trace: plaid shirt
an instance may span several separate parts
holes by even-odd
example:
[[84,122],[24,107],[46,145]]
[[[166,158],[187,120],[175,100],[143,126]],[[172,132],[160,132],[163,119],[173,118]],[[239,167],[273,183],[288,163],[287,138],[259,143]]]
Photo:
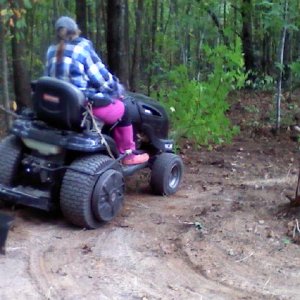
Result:
[[64,80],[73,84],[85,92],[86,96],[90,97],[96,94],[100,96],[100,97],[117,98],[121,96],[122,88],[117,78],[109,72],[93,48],[92,44],[89,40],[79,37],[69,42],[65,42],[65,44],[62,61],[56,64],[56,52],[59,45],[52,45],[48,48],[45,72],[45,76],[55,77],[59,79]]

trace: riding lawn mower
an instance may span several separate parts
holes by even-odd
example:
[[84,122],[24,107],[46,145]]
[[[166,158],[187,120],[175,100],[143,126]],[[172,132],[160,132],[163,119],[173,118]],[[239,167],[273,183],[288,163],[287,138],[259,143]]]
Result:
[[141,94],[127,93],[124,99],[125,104],[130,111],[133,123],[137,151],[147,152],[150,157],[148,162],[136,165],[123,165],[122,160],[128,152],[121,156],[112,137],[113,126],[104,125],[100,120],[95,120],[86,105],[86,99],[83,93],[72,84],[51,77],[42,77],[32,84],[33,90],[32,95],[33,109],[25,109],[12,124],[9,135],[0,142],[0,200],[10,204],[19,204],[48,211],[60,209],[67,220],[74,225],[89,229],[94,229],[111,220],[117,215],[123,205],[125,192],[124,177],[132,175],[138,171],[146,168],[150,170],[150,185],[153,192],[159,195],[172,195],[178,190],[183,174],[183,163],[180,157],[174,153],[174,142],[168,138],[169,122],[165,109],[156,101]]

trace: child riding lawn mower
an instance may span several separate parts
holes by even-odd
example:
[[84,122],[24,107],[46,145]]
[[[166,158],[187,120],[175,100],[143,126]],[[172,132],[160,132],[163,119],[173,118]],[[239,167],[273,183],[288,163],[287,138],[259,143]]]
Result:
[[10,130],[11,134],[3,139],[0,144],[0,200],[14,204],[19,204],[49,211],[60,208],[66,219],[73,224],[82,227],[92,229],[99,227],[102,223],[112,220],[119,212],[123,204],[125,188],[124,183],[124,176],[129,176],[142,169],[147,168],[151,170],[150,185],[155,194],[164,195],[174,194],[178,190],[183,174],[183,163],[180,157],[173,152],[173,141],[168,138],[168,130],[169,124],[166,112],[162,106],[150,98],[139,94],[127,93],[124,100],[132,118],[135,135],[137,150],[148,153],[150,157],[148,162],[135,165],[125,165],[121,163],[126,154],[120,155],[111,134],[114,126],[108,126],[93,118],[83,93],[71,84],[51,77],[42,77],[33,84],[33,110],[25,110],[14,122]]

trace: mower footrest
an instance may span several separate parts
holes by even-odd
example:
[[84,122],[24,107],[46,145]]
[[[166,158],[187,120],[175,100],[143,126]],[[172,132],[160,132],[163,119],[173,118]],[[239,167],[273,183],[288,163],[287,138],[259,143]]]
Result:
[[21,186],[9,187],[0,184],[0,200],[3,200],[13,204],[19,204],[36,208],[48,211],[52,210],[51,196],[49,192],[37,189],[27,186]]
[[122,167],[122,171],[125,177],[126,176],[130,176],[132,175],[139,170],[143,169],[147,167],[148,167],[148,162],[143,163],[134,165],[125,165]]

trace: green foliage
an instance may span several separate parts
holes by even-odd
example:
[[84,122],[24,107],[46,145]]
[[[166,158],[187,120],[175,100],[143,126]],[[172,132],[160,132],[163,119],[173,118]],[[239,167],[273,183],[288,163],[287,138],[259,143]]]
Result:
[[[283,128],[287,128],[290,126],[295,124],[295,115],[297,115],[300,113],[300,109],[297,103],[283,103],[286,105],[282,105],[281,112],[281,127]],[[269,122],[270,124],[274,124],[276,123],[276,119],[277,117],[274,110],[273,110],[269,112]]]
[[300,84],[300,60],[298,60],[290,64],[290,69],[292,73],[293,78],[296,83],[296,84]]
[[[235,130],[225,116],[228,106],[226,99],[229,91],[241,87],[244,83],[245,76],[242,72],[243,59],[237,37],[243,37],[243,6],[247,1],[188,0],[168,1],[158,1],[157,8],[154,1],[146,0],[144,4],[142,23],[141,52],[139,80],[139,92],[151,91],[160,95],[159,97],[166,106],[172,119],[175,137],[186,136],[195,138],[198,143],[217,143],[230,140]],[[285,71],[286,66],[276,63],[282,28],[286,26],[290,43],[285,49],[285,58],[296,60],[299,53],[296,30],[300,27],[299,8],[299,1],[288,1],[288,10],[285,9],[285,0],[251,0],[251,5],[247,8],[251,11],[252,21],[252,43],[255,59],[255,70],[250,71],[246,87],[262,90],[274,90],[276,78],[275,71]],[[45,52],[50,43],[54,42],[54,32],[53,23],[59,15],[76,16],[76,1],[52,1],[30,0],[16,1],[0,0],[1,25],[5,26],[8,61],[11,61],[10,41],[13,27],[15,37],[21,41],[25,39],[25,61],[32,79],[41,75],[45,58]],[[98,1],[87,0],[87,14],[90,37],[99,50],[105,53],[106,45],[106,25],[105,18],[107,1]],[[137,1],[129,0],[129,56],[133,54],[136,30],[135,17]],[[293,85],[300,85],[300,60],[291,65]],[[237,45],[234,51],[221,44]],[[102,59],[107,62],[105,54]],[[255,112],[255,108],[247,108]]]
[[24,36],[23,31],[26,27],[26,23],[25,16],[27,12],[26,8],[27,9],[30,9],[32,7],[31,2],[30,0],[23,0],[25,1],[19,3],[17,2],[11,3],[7,1],[1,1],[0,4],[1,5],[0,12],[0,16],[2,17],[2,21],[7,27],[14,28],[16,29],[14,34],[17,39],[17,40],[24,39]]
[[271,76],[266,74],[262,75],[256,74],[253,72],[251,73],[255,76],[255,80],[248,80],[245,82],[245,86],[248,88],[264,91],[269,91],[273,90],[275,85],[275,81],[274,77]]
[[175,139],[185,136],[192,139],[197,143],[207,145],[211,143],[219,143],[229,142],[239,129],[233,126],[225,115],[229,107],[226,99],[230,90],[242,87],[246,78],[242,71],[243,63],[240,47],[233,51],[221,44],[219,47],[211,48],[205,45],[204,50],[205,58],[211,70],[203,81],[189,78],[187,66],[182,65],[178,66],[168,73],[164,81],[160,80],[160,87],[158,93],[161,102],[165,104],[170,115],[172,121]]

